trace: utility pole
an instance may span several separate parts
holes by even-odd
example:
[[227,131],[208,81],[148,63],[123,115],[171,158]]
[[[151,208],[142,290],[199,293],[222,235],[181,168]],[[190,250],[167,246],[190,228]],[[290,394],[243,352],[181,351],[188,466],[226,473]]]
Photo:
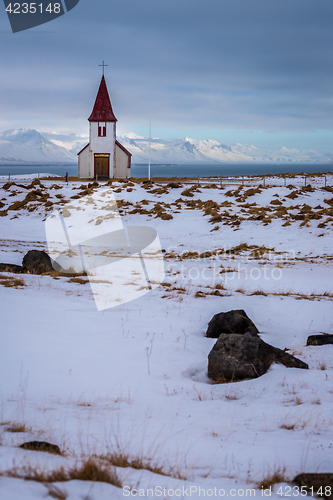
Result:
[[151,179],[150,168],[151,170],[151,119],[150,117],[149,124],[149,155],[148,172],[148,181],[152,180]]

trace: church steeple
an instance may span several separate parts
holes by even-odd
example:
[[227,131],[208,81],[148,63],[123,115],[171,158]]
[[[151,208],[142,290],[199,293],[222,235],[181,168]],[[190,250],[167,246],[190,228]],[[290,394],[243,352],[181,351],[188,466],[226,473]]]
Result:
[[108,92],[104,76],[103,74],[100,85],[95,102],[93,110],[88,120],[90,122],[118,122],[114,114]]

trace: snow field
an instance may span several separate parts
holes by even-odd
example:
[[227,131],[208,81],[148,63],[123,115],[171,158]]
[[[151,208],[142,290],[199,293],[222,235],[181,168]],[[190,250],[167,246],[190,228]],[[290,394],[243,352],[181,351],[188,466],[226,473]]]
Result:
[[[24,285],[17,288],[0,286],[2,309],[0,471],[29,466],[51,471],[61,466],[69,468],[92,456],[109,467],[106,457],[117,454],[141,461],[143,469],[115,467],[124,486],[141,489],[159,487],[172,489],[193,487],[191,498],[200,498],[198,488],[225,490],[225,496],[234,496],[232,490],[253,488],[274,471],[281,470],[286,482],[301,472],[332,472],[333,346],[305,347],[307,336],[321,332],[332,333],[332,276],[330,253],[332,238],[330,222],[323,228],[316,227],[322,220],[311,220],[301,228],[299,219],[282,228],[282,218],[274,218],[266,225],[260,220],[243,220],[237,228],[219,222],[217,231],[201,209],[189,209],[184,200],[180,209],[170,205],[180,198],[183,187],[158,195],[135,184],[115,183],[117,198],[134,204],[122,207],[122,222],[129,225],[150,225],[158,231],[165,254],[166,279],[164,285],[128,304],[98,313],[88,284],[73,283],[67,277],[20,275]],[[309,370],[289,369],[276,364],[259,379],[216,385],[207,378],[207,356],[216,340],[203,337],[208,323],[214,314],[233,309],[244,309],[260,330],[263,340],[290,352],[309,364]],[[41,202],[35,210],[10,210],[1,219],[0,261],[20,264],[24,254],[31,248],[45,249],[44,219],[49,211]],[[124,498],[124,491],[110,484],[72,480],[55,485],[65,491],[69,500],[88,498],[93,499]],[[43,499],[48,492],[44,483],[0,476],[0,494],[5,499]],[[238,214],[240,208],[235,196],[225,196],[226,189],[201,189],[191,199],[221,203],[231,201],[230,213]],[[287,199],[289,204],[325,207],[323,199],[331,199],[331,193],[318,188],[311,192],[299,193],[296,200]],[[81,183],[61,185],[61,189],[51,189],[56,181],[43,181],[52,203],[66,203]],[[64,456],[18,449],[21,442],[38,439],[58,444]],[[129,211],[145,198],[149,210],[157,203],[170,204],[165,209],[174,219],[167,220]],[[281,201],[291,189],[271,187],[245,200],[267,208],[276,193]],[[0,194],[4,208],[26,196],[25,190],[12,186]],[[243,243],[243,250],[206,257],[182,258],[186,253],[233,249]],[[274,486],[271,498],[288,498],[277,494],[280,483]],[[258,258],[252,252],[260,246],[266,249]],[[19,423],[26,432],[10,432]],[[262,497],[260,489],[255,489],[256,497]],[[167,475],[155,473],[160,467]],[[237,270],[219,273],[218,269]],[[160,498],[172,498],[164,493]]]

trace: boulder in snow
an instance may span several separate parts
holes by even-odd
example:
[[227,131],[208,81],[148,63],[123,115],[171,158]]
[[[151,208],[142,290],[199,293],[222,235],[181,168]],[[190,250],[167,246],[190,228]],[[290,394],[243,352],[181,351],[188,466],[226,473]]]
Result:
[[219,383],[256,378],[266,373],[273,362],[280,363],[287,367],[291,367],[308,369],[308,365],[300,360],[287,353],[264,342],[259,336],[246,333],[242,335],[231,333],[221,334],[208,356],[208,376]]
[[34,274],[40,274],[47,273],[53,271],[52,263],[50,258],[48,254],[44,251],[30,250],[24,257],[22,262],[23,266],[29,273]]
[[213,316],[213,317],[209,323],[208,328],[206,333],[206,337],[213,338],[218,338],[222,334],[242,334],[249,333],[255,335],[260,332],[252,321],[247,315],[244,310],[232,310],[227,312],[222,312]]
[[292,482],[301,487],[305,487],[308,494],[312,496],[318,492],[318,496],[322,498],[332,498],[333,486],[333,473],[304,473],[300,474],[294,478]]

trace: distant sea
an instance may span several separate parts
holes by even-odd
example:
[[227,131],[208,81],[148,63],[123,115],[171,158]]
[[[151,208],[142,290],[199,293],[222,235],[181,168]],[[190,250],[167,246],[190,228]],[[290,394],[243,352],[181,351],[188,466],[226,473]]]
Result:
[[[151,177],[195,177],[245,175],[261,175],[291,173],[306,173],[333,172],[333,164],[312,165],[308,164],[208,164],[157,164],[151,165]],[[34,173],[49,173],[64,177],[67,171],[70,176],[77,176],[78,170],[77,164],[31,164],[29,165],[0,165],[0,176],[33,174]],[[132,164],[132,177],[144,178],[148,176],[148,164]]]

